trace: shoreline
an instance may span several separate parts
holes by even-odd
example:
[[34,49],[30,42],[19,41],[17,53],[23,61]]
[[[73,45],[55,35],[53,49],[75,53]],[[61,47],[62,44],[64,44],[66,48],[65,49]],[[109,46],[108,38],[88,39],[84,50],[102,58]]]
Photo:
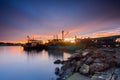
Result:
[[103,80],[120,80],[120,73],[117,72],[120,72],[120,48],[99,48],[95,49],[86,49],[82,50],[82,49],[75,51],[76,52],[67,59],[68,60],[62,61],[58,60],[58,63],[53,62],[56,64],[62,64],[62,67],[60,68],[55,69],[55,71],[59,77],[57,80],[100,80],[98,79]]

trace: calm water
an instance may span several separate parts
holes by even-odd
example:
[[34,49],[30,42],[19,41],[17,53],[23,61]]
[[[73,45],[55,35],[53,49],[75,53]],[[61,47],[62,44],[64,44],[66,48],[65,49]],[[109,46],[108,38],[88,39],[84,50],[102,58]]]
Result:
[[51,80],[51,79],[55,80],[57,76],[54,73],[54,71],[55,67],[62,66],[60,65],[56,65],[52,63],[57,59],[62,59],[60,60],[67,59],[70,55],[71,54],[61,51],[57,51],[53,50],[47,51],[43,50],[39,52],[35,51],[28,52],[24,51],[22,47],[18,46],[5,46],[3,47],[4,46],[0,47],[0,80]]

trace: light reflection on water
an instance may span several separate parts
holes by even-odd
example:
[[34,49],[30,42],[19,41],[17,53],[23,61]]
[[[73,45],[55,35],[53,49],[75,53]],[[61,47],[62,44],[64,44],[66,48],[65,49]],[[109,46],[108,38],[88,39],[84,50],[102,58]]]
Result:
[[5,47],[0,47],[0,80],[50,80],[52,78],[55,80],[56,76],[57,77],[54,73],[54,72],[55,67],[62,66],[60,65],[56,65],[52,63],[57,59],[65,60],[66,59],[70,56],[70,54],[66,52],[56,50],[52,50],[46,51],[45,50],[39,51],[24,51],[22,47],[18,46],[3,46]]

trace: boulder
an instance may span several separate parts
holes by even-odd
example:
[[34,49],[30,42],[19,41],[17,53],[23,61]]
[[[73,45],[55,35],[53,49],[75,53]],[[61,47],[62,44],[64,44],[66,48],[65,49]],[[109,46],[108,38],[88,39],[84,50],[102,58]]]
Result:
[[83,64],[79,61],[77,61],[76,64],[75,72],[78,72],[80,68],[82,65]]
[[92,56],[92,58],[105,58],[106,57],[106,53],[93,53]]
[[83,50],[79,49],[81,50],[77,50],[74,52],[81,54]]
[[60,62],[62,63],[60,64],[64,64],[63,65],[67,63],[69,61],[65,60],[67,61],[64,60]]
[[54,61],[54,64],[60,64],[61,62],[61,60],[58,60]]
[[89,57],[85,62],[85,64],[89,65],[89,64],[93,63],[94,59],[91,57]]
[[102,63],[102,62],[101,58],[96,58],[94,61],[94,63]]
[[119,67],[120,67],[120,59],[116,59],[115,62],[116,60],[116,66]]
[[55,74],[58,75],[60,71],[59,67],[56,67],[55,70]]
[[102,73],[96,74],[91,77],[91,80],[120,80],[120,69],[111,69]]
[[93,74],[99,72],[100,72],[107,69],[108,67],[109,69],[109,65],[106,63],[94,63],[90,65],[90,73]]
[[69,62],[67,63],[61,67],[61,71],[62,69],[64,71],[72,66],[71,62]]
[[55,80],[65,80],[60,77]]
[[84,74],[88,74],[89,72],[89,65],[83,64],[80,69],[80,73]]
[[84,57],[90,52],[86,51],[82,53],[83,58]]

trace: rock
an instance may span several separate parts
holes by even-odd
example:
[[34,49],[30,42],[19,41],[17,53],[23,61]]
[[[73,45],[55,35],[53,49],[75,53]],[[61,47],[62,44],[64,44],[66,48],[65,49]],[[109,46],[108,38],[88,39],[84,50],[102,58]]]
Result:
[[67,77],[71,75],[72,75],[74,68],[75,67],[70,67],[72,68],[67,69],[65,73],[66,73],[67,76],[65,77]]
[[90,65],[90,73],[93,74],[97,72],[100,72],[107,69],[109,66],[108,64],[104,63],[94,63]]
[[87,55],[89,52],[86,51],[82,53],[82,55],[83,57]]
[[89,65],[90,64],[95,60],[91,57],[90,57],[86,60],[85,64]]
[[102,73],[93,75],[91,79],[92,80],[120,80],[120,75],[119,77],[120,73],[120,69],[112,69],[107,71],[106,71]]
[[89,65],[83,64],[80,69],[80,73],[84,74],[88,74],[89,72]]
[[82,65],[80,61],[77,61],[76,64],[76,66],[81,66]]
[[65,60],[61,61],[61,64],[66,64],[67,62],[68,61],[63,61]]
[[57,60],[53,63],[56,64],[60,64],[61,62],[61,60]]
[[[55,70],[62,79],[66,80],[68,77],[77,72],[84,74],[87,76],[90,76],[88,77],[92,76],[92,78],[90,79],[93,80],[120,80],[120,70],[116,71],[113,74],[113,71],[110,71],[110,69],[115,67],[117,67],[115,66],[120,67],[120,53],[118,52],[114,53],[116,54],[111,54],[114,52],[109,51],[107,52],[103,51],[104,49],[95,50],[95,49],[91,51],[90,49],[87,49],[83,51],[79,51],[79,53],[76,53],[71,56],[68,60],[64,61],[57,60],[53,63],[60,63],[64,66],[60,67],[62,68],[60,69],[55,68],[57,69]],[[79,79],[77,78],[76,80],[80,80],[80,79],[79,77]],[[72,77],[73,79],[74,80],[74,76]],[[108,72],[105,71],[109,70],[108,71]],[[72,79],[70,78],[69,78],[70,80]],[[82,80],[83,80],[85,79],[81,79]],[[92,75],[94,75],[93,77]]]
[[69,76],[73,74],[74,67],[71,67],[67,69],[63,71],[63,70],[59,72],[61,73],[58,75],[64,79],[68,78]]
[[77,50],[74,52],[81,54],[83,50]]
[[83,64],[79,61],[77,61],[76,64],[75,72],[78,72],[80,68],[82,65]]
[[55,74],[58,75],[60,71],[59,67],[56,67],[55,70]]
[[74,58],[80,55],[79,53],[74,53],[74,55],[73,53],[71,57]]
[[106,53],[93,53],[92,56],[92,58],[105,58],[106,57]]
[[115,62],[116,60],[116,66],[119,67],[120,67],[120,59],[116,59]]
[[65,80],[63,79],[60,77],[60,78],[55,79],[57,80]]
[[117,79],[115,80],[120,80],[120,68],[116,68],[118,69],[115,69],[114,74],[116,75]]
[[113,49],[106,49],[103,51],[111,53],[115,53],[117,52]]
[[71,61],[73,60],[77,60],[76,61],[81,59],[82,55],[78,53],[75,53],[70,57],[67,59]]
[[67,63],[61,67],[61,70],[65,71],[67,69],[71,67],[73,65],[69,62]]
[[101,58],[96,58],[94,61],[94,63],[102,63],[102,62]]
[[73,74],[69,77],[66,79],[64,80],[90,80],[90,78],[85,76],[78,73],[75,73]]

